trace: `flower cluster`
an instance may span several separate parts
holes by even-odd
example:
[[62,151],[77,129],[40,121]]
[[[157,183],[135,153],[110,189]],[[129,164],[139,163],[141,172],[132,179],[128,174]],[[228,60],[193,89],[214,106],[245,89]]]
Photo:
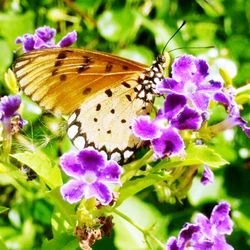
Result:
[[24,127],[22,126],[25,125],[25,121],[22,118],[17,112],[17,111],[19,108],[21,103],[21,99],[20,96],[5,96],[1,98],[0,103],[0,120],[3,125],[8,133],[13,133]]
[[226,242],[225,235],[230,235],[232,232],[233,223],[229,215],[230,209],[230,205],[226,202],[221,202],[215,206],[209,218],[202,214],[197,215],[195,224],[186,224],[183,229],[179,232],[178,238],[174,237],[170,237],[166,245],[166,250],[186,250],[184,249],[216,250],[220,249],[227,250],[231,250],[234,248]]
[[62,156],[60,160],[60,164],[64,172],[69,176],[74,177],[61,187],[61,193],[64,199],[70,203],[75,203],[79,201],[83,198],[88,199],[94,197],[103,205],[109,204],[112,200],[112,193],[109,184],[121,185],[120,180],[120,176],[122,172],[121,168],[115,161],[111,160],[107,161],[104,155],[93,149],[87,148],[76,153],[67,153]]
[[161,108],[153,121],[150,121],[149,117],[138,117],[134,122],[132,127],[134,134],[143,140],[150,140],[156,156],[158,158],[168,157],[173,156],[182,152],[184,148],[184,142],[178,131],[185,130],[199,130],[203,121],[205,121],[207,117],[209,103],[214,93],[223,87],[220,83],[212,80],[208,81],[207,79],[208,73],[208,66],[205,61],[194,57],[185,55],[174,62],[172,66],[172,78],[167,78],[158,84],[157,88],[160,94],[167,94],[162,110]]
[[35,30],[35,34],[25,34],[21,37],[17,37],[16,42],[18,44],[22,44],[23,46],[23,51],[25,52],[29,52],[33,50],[46,48],[67,47],[71,46],[77,39],[77,35],[76,31],[73,31],[69,33],[65,36],[56,44],[55,42],[56,30],[47,26],[43,26],[45,27],[39,27],[39,28]]
[[218,126],[214,126],[211,132],[215,133],[223,127],[224,129],[239,125],[250,138],[250,129],[240,115],[239,107],[235,101],[234,91],[223,87],[222,83],[209,79],[209,68],[206,61],[188,55],[184,55],[175,61],[172,66],[172,77],[165,79],[156,86],[160,94],[167,94],[162,107],[153,121],[150,120],[149,116],[141,116],[135,119],[132,125],[133,133],[142,140],[149,140],[153,148],[156,158],[170,157],[176,155],[180,155],[184,149],[184,141],[180,134],[181,130],[188,130],[195,131],[199,130],[204,122],[208,120],[209,116],[209,105],[212,100],[224,105],[227,109],[229,115],[228,119]]

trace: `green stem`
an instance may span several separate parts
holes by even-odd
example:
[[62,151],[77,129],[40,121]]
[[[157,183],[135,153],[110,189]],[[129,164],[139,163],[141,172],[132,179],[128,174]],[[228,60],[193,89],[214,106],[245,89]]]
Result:
[[136,161],[130,163],[123,166],[124,171],[124,175],[122,177],[122,182],[124,183],[129,180],[134,176],[135,176],[138,170],[143,166],[147,164],[152,161],[153,151],[151,150],[149,150],[142,158]]
[[236,95],[238,95],[242,93],[243,92],[250,91],[250,84],[247,84],[237,89],[236,90]]
[[114,209],[113,212],[128,222],[137,229],[143,234],[146,242],[147,242],[147,237],[151,238],[153,240],[163,249],[165,249],[165,245],[156,237],[147,230],[146,230],[142,228],[138,225],[135,223],[134,222],[131,218],[121,212],[118,209]]

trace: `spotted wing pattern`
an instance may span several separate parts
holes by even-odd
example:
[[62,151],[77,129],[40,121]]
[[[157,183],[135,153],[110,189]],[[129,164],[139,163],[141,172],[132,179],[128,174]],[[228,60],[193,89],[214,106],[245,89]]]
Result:
[[138,88],[138,82],[134,79],[127,79],[124,83],[112,89],[97,92],[91,99],[83,103],[80,108],[75,111],[68,120],[69,125],[68,132],[69,137],[77,148],[81,149],[87,146],[92,146],[95,148],[108,153],[111,158],[117,161],[124,161],[132,156],[135,149],[139,147],[142,142],[132,134],[131,127],[132,120],[139,115],[149,114],[152,107],[152,94],[146,101],[137,97],[137,93],[134,89]]

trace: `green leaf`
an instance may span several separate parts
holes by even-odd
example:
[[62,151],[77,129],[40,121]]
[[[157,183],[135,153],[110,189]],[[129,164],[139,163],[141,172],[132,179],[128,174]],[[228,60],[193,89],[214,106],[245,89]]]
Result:
[[123,40],[130,39],[134,36],[135,32],[135,17],[130,10],[126,9],[121,9],[123,10],[109,10],[102,13],[99,17],[97,23],[97,27],[99,32],[106,40],[114,42],[121,41],[125,41]]
[[8,249],[4,243],[4,242],[1,237],[0,235],[0,249],[3,250],[8,250]]
[[0,206],[0,214],[5,212],[9,210],[9,208],[8,207]]
[[39,106],[29,98],[27,96],[23,95],[22,96],[22,108],[21,110],[23,119],[28,121],[28,125],[32,124],[38,119],[39,119],[42,113],[42,110],[40,106]]
[[[147,229],[151,234],[155,235],[158,239],[162,241],[166,239],[166,225],[167,221],[166,217],[162,216],[160,212],[152,205],[146,203],[135,197],[130,197],[120,207],[116,208],[122,213],[129,217],[134,223],[138,225],[142,228]],[[144,236],[141,232],[128,222],[121,217],[113,213],[114,217],[115,244],[118,250],[137,249],[135,250],[149,249],[145,242]],[[152,245],[152,249],[158,249],[156,245]],[[148,236],[147,240],[149,240],[151,244],[155,242],[151,242],[150,238]]]
[[208,1],[200,0],[196,0],[197,3],[201,5],[201,6],[208,16],[214,17],[218,17],[224,14],[225,11],[224,6],[221,2],[222,1]]
[[0,49],[1,53],[0,68],[0,78],[3,78],[3,74],[8,66],[11,64],[12,60],[12,52],[8,45],[6,41],[2,40],[0,40]]
[[[33,26],[34,14],[33,12],[26,12],[25,14],[21,15],[17,15],[12,13],[10,14],[0,13],[0,24],[1,22],[0,29],[0,35],[4,37],[10,47],[10,49],[12,49],[16,48],[15,39],[16,41],[17,36],[20,36],[24,34],[24,33],[33,32],[34,28]],[[1,59],[4,58],[1,55]]]
[[36,172],[39,176],[51,189],[55,189],[55,188],[60,186],[63,184],[60,170],[58,166],[53,166],[50,160],[45,154],[40,151],[35,151],[37,152],[31,152],[19,153],[12,155],[12,156],[20,162],[26,165]]
[[185,161],[186,160],[195,160],[199,162],[201,163],[199,164],[205,164],[211,167],[215,167],[215,168],[229,163],[224,159],[212,149],[208,147],[205,145],[200,145],[190,144],[187,149],[186,151],[187,153]]
[[250,216],[249,212],[250,206],[250,200],[247,196],[246,198],[240,199],[233,199],[235,204],[237,204],[237,208],[235,207],[232,211],[232,218],[239,228],[243,230],[250,235],[250,226],[249,228],[250,222]]
[[154,58],[152,51],[147,48],[143,46],[137,46],[133,45],[135,46],[130,46],[125,49],[120,50],[117,54],[122,57],[142,63],[150,65],[152,62]]
[[71,234],[68,234],[64,233],[56,237],[49,241],[47,240],[45,240],[43,244],[41,249],[44,250],[54,249],[67,250],[72,250],[79,249],[78,246],[79,244],[77,239]]
[[[53,230],[54,233],[58,231],[59,232],[60,228],[66,231],[69,229],[69,225],[74,228],[76,222],[75,213],[75,205],[70,204],[62,199],[59,188],[57,188],[47,193],[47,197],[54,205],[55,206],[54,213],[52,220]],[[65,223],[61,226],[60,223]]]
[[[148,29],[153,33],[155,40],[155,42],[159,48],[163,48],[170,37],[174,32],[174,30],[173,30],[167,26],[165,24],[162,20],[150,20],[146,18],[141,16],[142,21],[142,25]],[[168,47],[169,51],[171,48],[175,48],[178,47],[177,40],[178,40],[177,38],[172,40],[170,45]]]
[[14,95],[18,94],[19,90],[19,89],[18,85],[17,80],[14,73],[11,69],[7,69],[9,70],[4,74],[5,84],[6,86],[9,90],[11,94],[16,94]]
[[188,199],[190,203],[193,206],[198,206],[207,202],[215,201],[213,202],[215,202],[219,200],[219,198],[225,197],[225,193],[223,187],[223,179],[220,175],[219,177],[215,176],[214,184],[205,186],[201,184],[200,179],[196,177],[193,181],[191,188],[188,194]]
[[162,179],[160,176],[156,175],[148,175],[147,177],[139,178],[138,179],[129,181],[125,183],[124,184],[120,190],[120,193],[119,198],[117,202],[117,204],[120,204],[129,197],[134,195],[144,189],[150,186],[155,184],[160,181],[162,181]]

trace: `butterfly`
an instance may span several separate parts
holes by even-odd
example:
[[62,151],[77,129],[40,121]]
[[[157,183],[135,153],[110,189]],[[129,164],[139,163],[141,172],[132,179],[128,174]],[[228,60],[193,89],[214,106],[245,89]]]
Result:
[[69,115],[67,132],[68,136],[72,142],[79,150],[88,147],[92,147],[107,154],[109,158],[120,162],[124,162],[132,156],[137,148],[141,146],[142,142],[132,134],[131,124],[134,118],[140,115],[145,115],[151,112],[153,105],[154,97],[157,95],[156,86],[164,77],[164,70],[168,60],[165,54],[159,55],[150,67],[143,64],[107,53],[82,49],[56,48],[49,48],[47,49],[35,50],[24,54],[16,60],[14,67],[14,71],[21,88],[27,96],[44,108],[53,112],[65,115]]

